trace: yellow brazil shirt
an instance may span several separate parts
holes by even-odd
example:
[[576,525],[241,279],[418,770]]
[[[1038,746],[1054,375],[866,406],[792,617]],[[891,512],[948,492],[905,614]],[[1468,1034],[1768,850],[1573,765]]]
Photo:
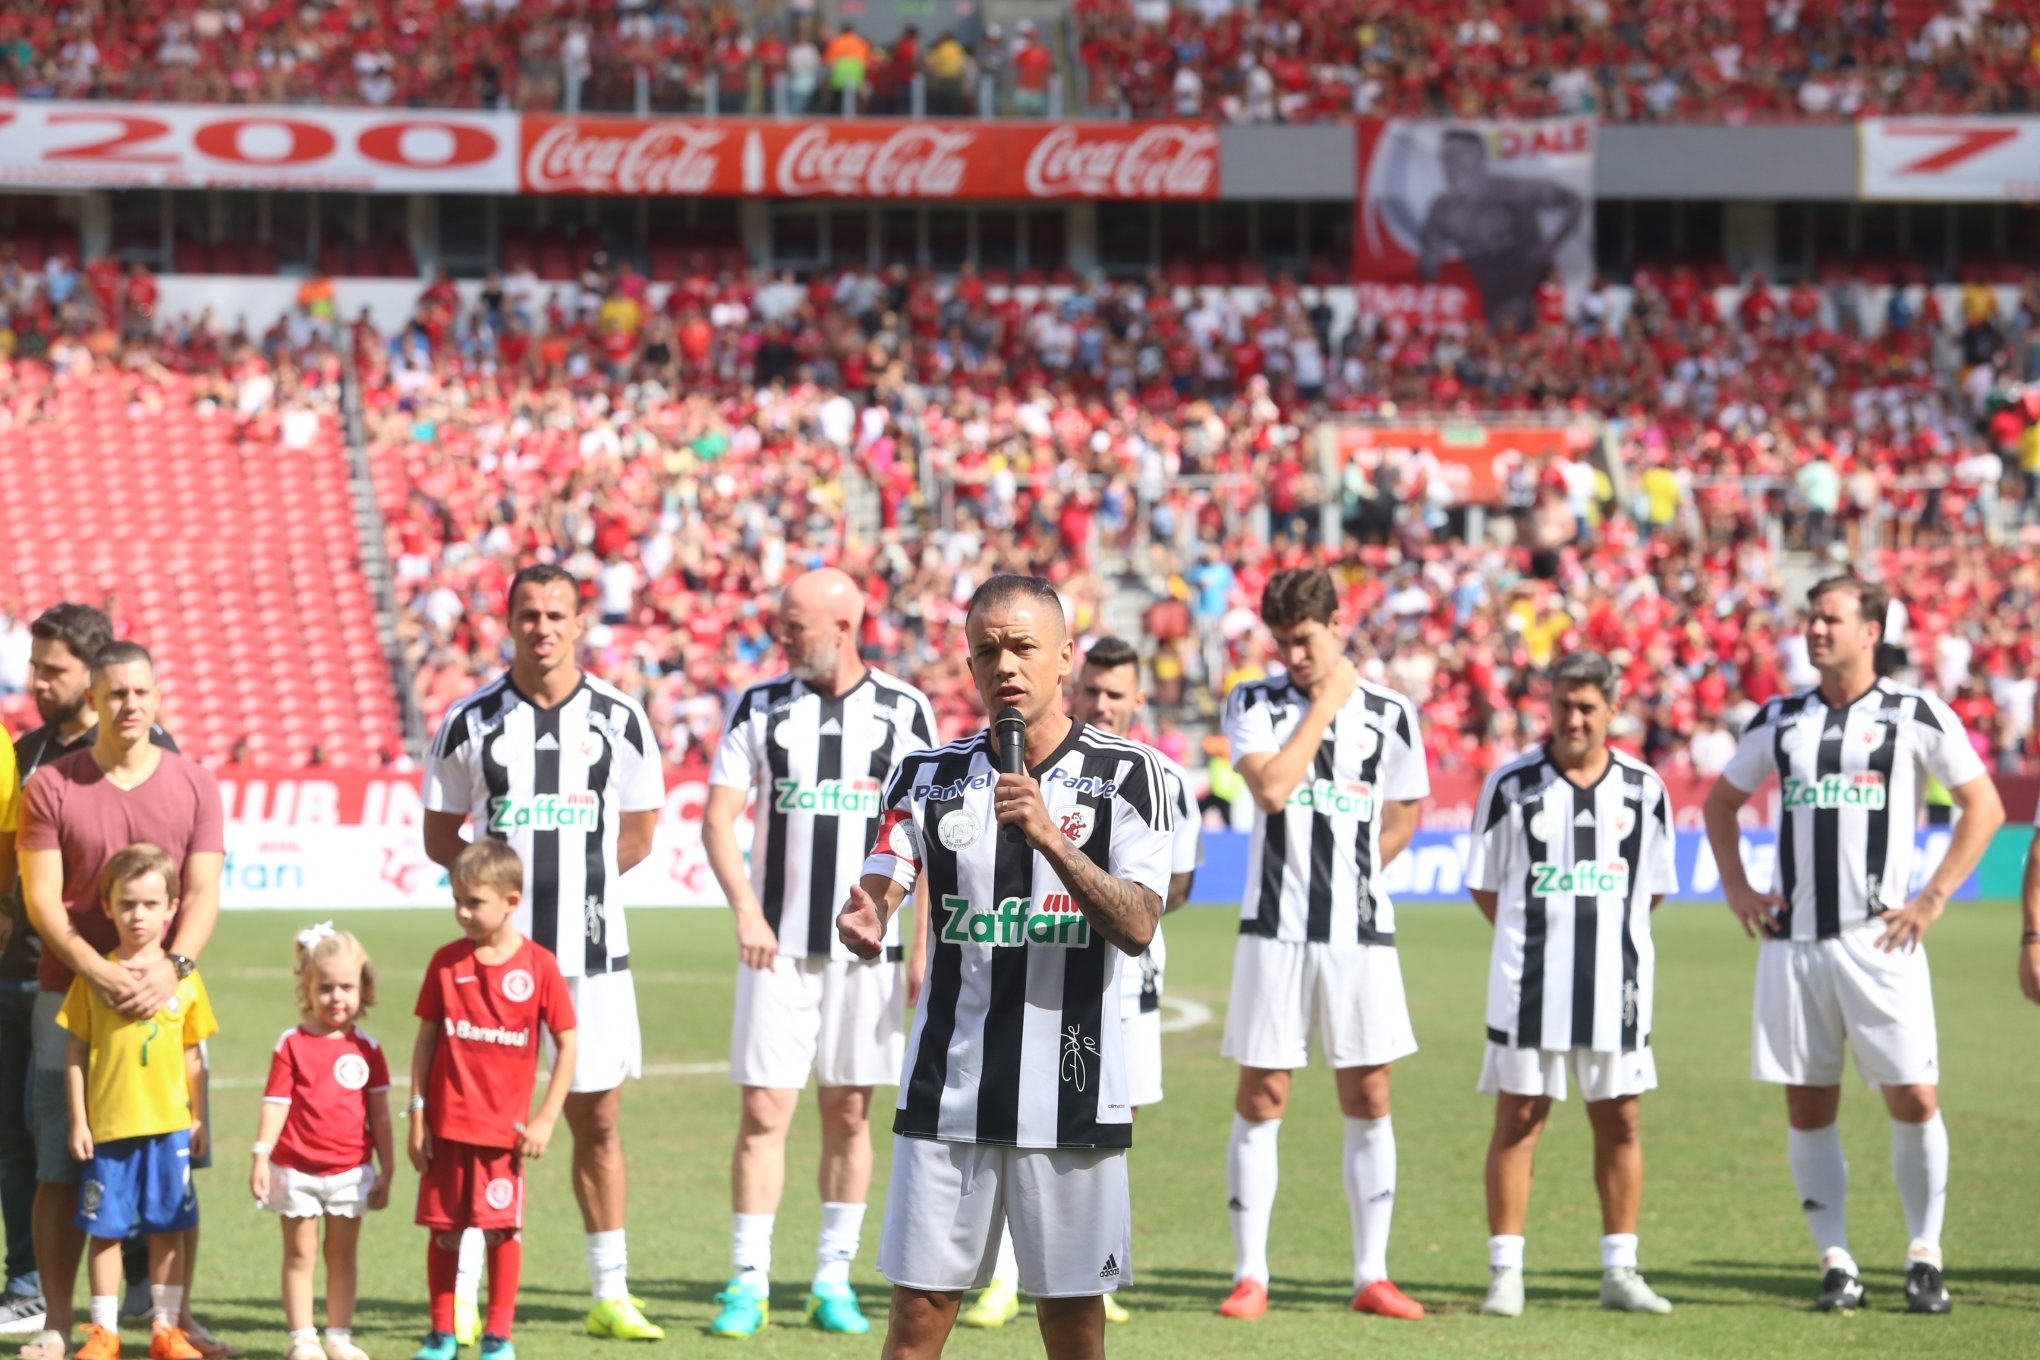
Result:
[[16,753],[12,739],[4,726],[0,726],[0,833],[15,833],[18,829],[19,798],[21,793]]
[[96,1143],[168,1133],[189,1128],[192,1122],[184,1053],[219,1031],[203,982],[194,972],[150,1019],[130,1021],[114,1010],[80,977],[72,981],[57,1022],[88,1045],[90,1053],[86,1084],[86,1103],[90,1129]]

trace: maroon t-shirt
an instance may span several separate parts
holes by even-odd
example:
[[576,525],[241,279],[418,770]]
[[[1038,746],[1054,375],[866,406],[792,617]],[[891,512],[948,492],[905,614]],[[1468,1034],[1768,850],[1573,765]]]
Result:
[[[193,853],[224,853],[224,815],[217,784],[211,773],[188,757],[164,751],[153,775],[132,790],[124,790],[107,778],[87,748],[44,766],[24,788],[17,846],[24,851],[61,851],[64,878],[63,897],[73,927],[95,951],[105,955],[118,943],[117,929],[97,900],[97,883],[103,867],[117,852],[140,841],[156,844],[182,866]],[[44,992],[65,992],[74,974],[55,950],[43,949],[38,981]],[[178,922],[173,921],[169,939],[174,942]]]

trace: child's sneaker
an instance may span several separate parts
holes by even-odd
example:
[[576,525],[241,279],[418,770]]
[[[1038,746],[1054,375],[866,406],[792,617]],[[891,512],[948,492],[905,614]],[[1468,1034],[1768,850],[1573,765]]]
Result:
[[323,1349],[327,1360],[370,1360],[368,1354],[350,1340],[329,1336],[325,1338]]
[[150,1360],[206,1360],[205,1353],[198,1349],[181,1328],[157,1326],[153,1332],[149,1352]]
[[451,1332],[430,1331],[424,1337],[412,1360],[458,1360],[459,1344]]
[[118,1331],[89,1324],[86,1329],[86,1339],[75,1353],[75,1360],[121,1360],[121,1340]]
[[293,1341],[284,1355],[284,1360],[332,1360],[326,1349],[315,1341]]
[[516,1353],[510,1339],[486,1333],[482,1338],[480,1352],[484,1360],[516,1360]]

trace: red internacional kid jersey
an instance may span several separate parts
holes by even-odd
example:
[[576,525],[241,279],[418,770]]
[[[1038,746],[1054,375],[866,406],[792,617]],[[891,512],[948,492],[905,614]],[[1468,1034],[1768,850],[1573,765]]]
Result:
[[574,1007],[553,955],[526,938],[508,961],[498,966],[479,963],[473,942],[463,939],[440,948],[427,968],[415,1014],[441,1027],[425,1093],[427,1125],[433,1137],[493,1148],[514,1148],[529,1113],[536,1077],[541,1028],[559,1034],[576,1028]]
[[356,1027],[321,1037],[298,1025],[284,1032],[274,1050],[263,1101],[290,1106],[285,1125],[271,1153],[272,1164],[312,1176],[331,1176],[359,1168],[370,1160],[372,1145],[366,1098],[370,1092],[386,1092],[392,1084],[385,1057],[377,1041]]

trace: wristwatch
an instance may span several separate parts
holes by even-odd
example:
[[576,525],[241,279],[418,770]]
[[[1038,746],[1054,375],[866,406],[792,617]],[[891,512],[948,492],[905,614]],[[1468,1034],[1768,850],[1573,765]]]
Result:
[[167,957],[174,967],[180,980],[188,979],[195,970],[195,961],[187,956],[171,952]]

